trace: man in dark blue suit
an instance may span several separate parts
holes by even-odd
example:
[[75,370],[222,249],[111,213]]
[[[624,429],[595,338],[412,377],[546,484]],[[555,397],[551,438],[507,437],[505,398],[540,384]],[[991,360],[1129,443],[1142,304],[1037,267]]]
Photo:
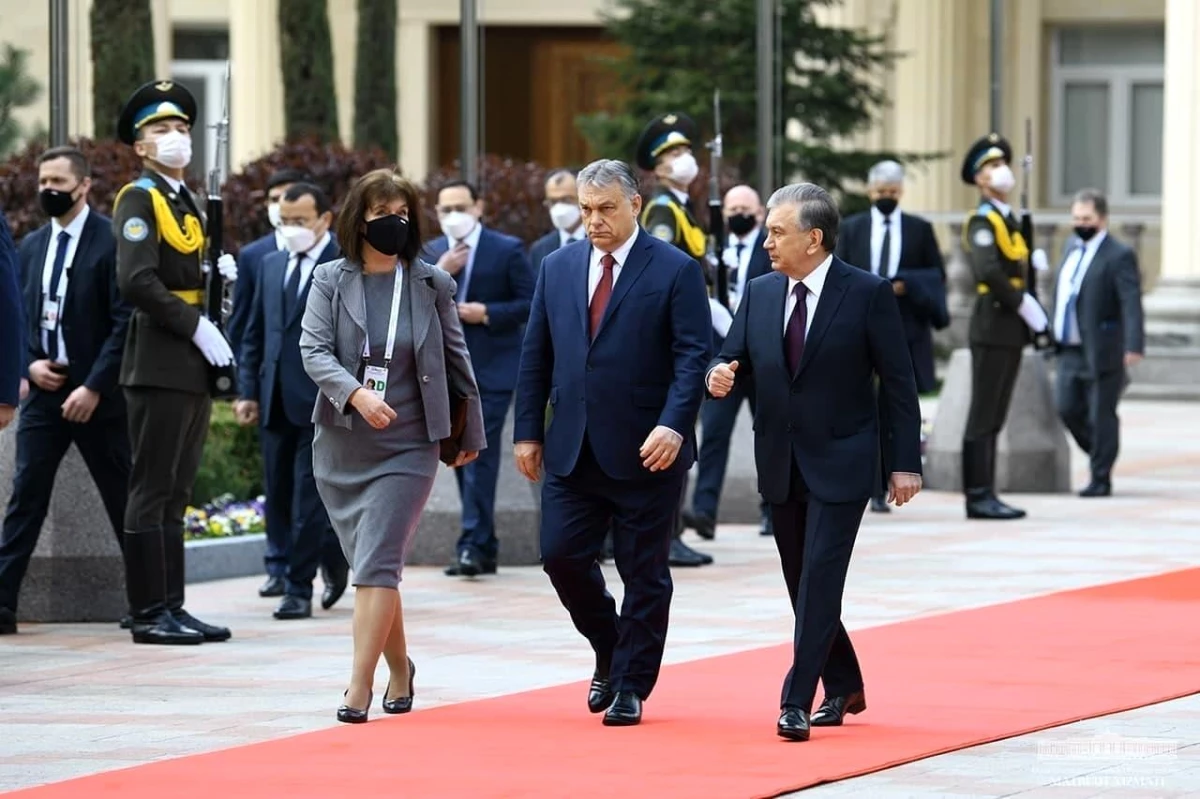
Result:
[[16,316],[26,320],[25,330],[17,338],[26,344],[23,366],[32,385],[17,426],[16,475],[0,538],[0,633],[16,631],[15,617],[19,590],[45,521],[58,466],[74,442],[94,479],[119,545],[122,541],[131,459],[125,402],[117,382],[131,309],[119,296],[115,273],[116,246],[111,220],[89,209],[90,167],[84,155],[72,146],[45,150],[38,162],[39,203],[51,221],[24,237],[19,254],[24,282],[24,310]]
[[[285,169],[273,173],[268,180],[266,198],[268,219],[272,227],[272,231],[242,247],[237,255],[238,279],[234,284],[232,307],[226,329],[226,333],[238,363],[244,358],[242,350],[255,298],[258,271],[263,258],[268,254],[286,251],[286,243],[280,231],[280,207],[283,195],[292,184],[308,180],[307,176],[297,170]],[[288,558],[286,547],[289,531],[285,530],[275,533],[268,527],[266,552],[264,558],[267,581],[258,589],[261,597],[282,597],[285,592],[284,576],[287,570]]]
[[483,205],[474,187],[464,181],[452,181],[438,189],[437,210],[443,235],[430,242],[421,256],[453,276],[457,284],[455,298],[479,388],[488,445],[474,462],[455,470],[462,502],[462,533],[456,546],[457,560],[446,569],[446,574],[471,577],[496,573],[499,543],[495,534],[494,509],[501,454],[500,438],[512,399],[517,377],[524,328],[529,312],[534,280],[521,240],[483,227]]
[[313,270],[320,263],[340,258],[340,249],[330,232],[333,216],[330,200],[318,186],[302,182],[292,184],[282,198],[279,230],[287,251],[269,253],[259,264],[257,286],[239,363],[239,385],[243,396],[234,407],[239,421],[245,425],[260,421],[260,438],[265,476],[267,536],[275,538],[274,548],[287,554],[284,595],[273,616],[280,620],[308,618],[312,615],[313,580],[323,564],[326,583],[321,606],[328,610],[347,589],[348,567],[315,486],[312,458],[314,427],[311,419],[318,389],[304,369],[299,348],[301,324]]
[[0,431],[12,422],[22,392],[24,355],[23,320],[18,273],[19,269],[16,249],[6,217],[0,209]]
[[544,203],[550,217],[554,230],[537,239],[530,248],[529,255],[534,277],[539,273],[545,257],[559,248],[584,238],[585,234],[579,209],[575,173],[566,169],[559,169],[550,173],[545,181],[544,192]]
[[[774,535],[795,614],[794,659],[783,685],[777,734],[791,740],[808,740],[811,726],[840,725],[844,716],[865,710],[864,680],[850,639],[840,620],[842,596],[853,545],[876,479],[875,462],[881,439],[885,442],[883,474],[890,478],[890,500],[901,506],[921,490],[920,415],[914,376],[895,295],[888,281],[833,257],[840,215],[831,195],[813,184],[793,184],[777,190],[768,202],[766,247],[776,273],[750,281],[721,352],[710,369],[705,383],[713,396],[725,397],[739,381],[753,382],[755,393],[755,455],[760,491],[772,506]],[[824,684],[825,698],[818,712],[809,717],[819,679]],[[878,378],[886,412],[881,417],[874,387]]]
[[[671,245],[652,238],[637,223],[642,204],[632,167],[620,161],[600,160],[585,167],[578,176],[580,207],[590,243],[577,242],[548,256],[539,275],[521,358],[514,437],[517,468],[531,481],[539,480],[544,462],[540,541],[544,568],[574,624],[595,650],[596,666],[588,696],[589,711],[604,714],[605,725],[639,724],[643,705],[658,680],[673,589],[668,559],[684,477],[696,458],[694,427],[703,395],[703,373],[711,351],[711,320],[703,274],[695,260]],[[598,558],[611,523],[615,560],[625,588],[621,615],[606,588]]]

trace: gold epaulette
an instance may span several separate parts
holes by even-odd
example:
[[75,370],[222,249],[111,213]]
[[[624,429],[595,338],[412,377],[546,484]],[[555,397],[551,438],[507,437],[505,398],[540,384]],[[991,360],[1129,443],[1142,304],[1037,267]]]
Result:
[[[1008,260],[1019,262],[1025,262],[1030,255],[1028,247],[1021,233],[1017,231],[1010,233],[1007,224],[1001,215],[993,209],[988,211],[985,216],[992,226],[995,236],[995,241],[1001,252]],[[963,229],[963,242],[964,250],[969,251],[971,246],[967,234],[971,220],[977,217],[978,213],[969,215]]]
[[[1024,279],[1019,277],[1013,277],[1008,279],[1010,284],[1014,289],[1023,290],[1026,288],[1026,283]],[[990,293],[990,287],[985,283],[977,283],[977,293],[981,295]]]
[[[663,198],[661,202],[669,207],[675,219],[677,230],[682,232],[684,243],[689,254],[698,259],[703,257],[707,250],[707,235],[702,228],[691,223],[687,218],[686,214],[680,206]],[[650,203],[643,214],[643,223],[649,212],[654,203]]]
[[[203,247],[205,240],[203,229],[199,219],[190,213],[185,213],[183,229],[178,223],[168,201],[156,186],[137,186],[145,189],[151,197],[155,216],[157,236],[160,241],[165,240],[171,248],[183,254],[191,254],[197,252]],[[125,192],[138,184],[134,182],[125,185],[118,193],[113,203],[114,215],[121,199]]]

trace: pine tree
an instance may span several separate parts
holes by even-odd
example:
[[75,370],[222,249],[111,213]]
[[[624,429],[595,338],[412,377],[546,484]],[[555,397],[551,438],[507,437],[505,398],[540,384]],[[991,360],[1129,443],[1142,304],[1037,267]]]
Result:
[[334,86],[332,44],[325,0],[285,0],[279,4],[279,19],[286,134],[288,138],[315,136],[322,142],[339,141],[336,92]]
[[398,153],[396,69],[396,29],[399,0],[358,0],[358,21],[354,107],[354,144],[359,149],[380,148],[395,160]]
[[41,95],[41,86],[28,73],[27,67],[29,51],[7,45],[0,61],[0,158],[9,155],[21,142],[27,132],[13,116],[15,110],[32,104]]
[[[706,137],[712,136],[712,98],[715,87],[720,89],[725,163],[752,184],[757,181],[756,0],[615,0],[604,22],[627,55],[613,64],[622,91],[617,112],[592,114],[579,119],[579,128],[598,153],[631,161],[639,132],[653,117],[669,111],[681,111],[694,119]],[[845,210],[861,205],[862,199],[843,190],[848,182],[862,180],[870,165],[886,156],[919,161],[921,156],[902,156],[892,153],[849,152],[834,147],[836,140],[868,129],[887,98],[871,79],[895,59],[880,39],[860,30],[824,26],[816,20],[815,9],[840,0],[778,0],[780,15],[776,21],[782,59],[787,66],[775,117],[778,131],[786,130],[789,122],[801,122],[802,140],[782,142],[782,180],[800,176],[843,196]],[[704,163],[704,151],[697,147],[696,157]]]
[[170,77],[155,75],[154,40],[150,0],[93,0],[90,17],[93,70],[94,134],[97,139],[115,139],[118,119],[126,100],[138,86],[155,79]]

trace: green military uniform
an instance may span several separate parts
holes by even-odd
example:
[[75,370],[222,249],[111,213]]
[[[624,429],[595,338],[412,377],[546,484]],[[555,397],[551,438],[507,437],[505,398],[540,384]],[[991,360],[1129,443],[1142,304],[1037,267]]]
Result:
[[[969,518],[1011,519],[1025,516],[1024,512],[1006,505],[995,496],[994,482],[997,436],[1004,425],[1020,367],[1023,349],[1031,340],[1030,330],[1018,311],[1026,295],[1026,282],[1030,265],[1030,251],[1011,210],[987,196],[964,223],[963,243],[976,283],[976,298],[969,328],[969,341],[972,358],[972,393],[963,440],[962,461],[963,485]],[[976,142],[965,157],[961,175],[963,182],[974,186],[976,174],[986,164],[998,161],[1011,163],[1012,151],[1008,142],[994,132]]]
[[[113,221],[117,245],[117,279],[123,298],[133,306],[119,379],[127,398],[133,461],[125,523],[125,557],[133,639],[137,643],[189,644],[228,639],[230,630],[200,622],[183,609],[185,576],[183,519],[202,456],[211,410],[208,382],[208,363],[191,339],[200,322],[203,299],[204,218],[198,202],[181,182],[172,183],[148,158],[144,174],[120,190],[114,204]],[[132,146],[145,126],[166,119],[182,119],[190,125],[197,115],[195,101],[185,88],[165,80],[140,86],[127,103],[118,125],[118,138]]]

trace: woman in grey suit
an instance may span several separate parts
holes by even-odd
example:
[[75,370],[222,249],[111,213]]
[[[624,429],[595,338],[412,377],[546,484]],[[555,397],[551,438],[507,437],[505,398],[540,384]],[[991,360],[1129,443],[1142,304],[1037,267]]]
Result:
[[455,467],[471,461],[486,444],[478,391],[453,297],[456,285],[450,276],[418,259],[420,207],[415,187],[397,172],[385,168],[365,174],[348,193],[335,228],[345,259],[319,265],[313,272],[300,343],[305,369],[320,389],[312,419],[316,426],[313,450],[316,485],[353,572],[356,589],[353,626],[354,652],[351,680],[336,718],[347,723],[366,722],[373,694],[373,678],[381,653],[388,663],[390,680],[382,698],[385,713],[406,713],[412,708],[414,665],[408,657],[398,585],[407,549],[432,488],[439,462],[439,441],[451,435],[449,385],[468,398],[467,424]]

